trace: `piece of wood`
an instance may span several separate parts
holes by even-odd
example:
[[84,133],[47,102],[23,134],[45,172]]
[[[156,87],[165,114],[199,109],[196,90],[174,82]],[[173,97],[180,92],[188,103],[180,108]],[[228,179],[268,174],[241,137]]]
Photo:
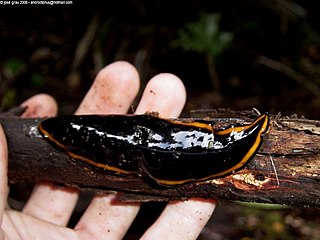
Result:
[[[211,198],[217,198],[233,200],[284,204],[298,206],[307,206],[320,207],[320,121],[303,119],[273,118],[271,122],[269,131],[259,152],[247,167],[229,176],[200,183],[193,183],[171,188],[152,186],[137,176],[118,177],[102,170],[93,168],[78,160],[72,159],[62,152],[53,147],[37,133],[37,126],[41,119],[32,119],[6,118],[0,118],[0,122],[4,128],[8,142],[9,150],[9,178],[11,183],[26,182],[38,183],[45,181],[64,186],[71,186],[80,189],[90,190],[99,193],[122,192],[121,199],[125,201],[163,201],[187,199],[192,197]],[[214,112],[214,116],[222,119],[223,124],[228,124],[228,122],[241,121],[241,117],[250,118],[247,112],[218,111]],[[204,113],[211,118],[210,114]]]

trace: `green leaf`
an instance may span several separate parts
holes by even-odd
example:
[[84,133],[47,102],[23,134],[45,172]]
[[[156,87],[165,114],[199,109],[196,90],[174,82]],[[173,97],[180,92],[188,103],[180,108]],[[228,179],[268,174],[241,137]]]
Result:
[[188,23],[182,28],[178,30],[178,38],[172,42],[174,47],[179,47],[187,51],[193,51],[201,53],[207,53],[211,55],[216,56],[220,54],[226,49],[233,39],[233,33],[227,32],[220,30],[219,22],[221,17],[220,14],[207,14],[205,15],[201,15],[198,21],[194,22]]

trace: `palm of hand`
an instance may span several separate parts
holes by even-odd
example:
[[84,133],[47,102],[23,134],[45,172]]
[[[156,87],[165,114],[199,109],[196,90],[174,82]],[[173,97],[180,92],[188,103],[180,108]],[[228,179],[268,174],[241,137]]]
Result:
[[[6,207],[7,195],[7,150],[4,133],[0,128],[0,160],[2,165],[0,169],[0,190],[1,194],[0,207],[0,218],[1,230],[0,239],[121,239],[127,231],[139,210],[140,203],[120,203],[116,201],[114,195],[95,196],[74,229],[66,228],[67,224],[78,199],[78,192],[73,189],[55,187],[49,184],[43,184],[36,186],[30,198],[21,213]],[[125,62],[116,62],[106,67],[100,71],[91,87],[75,114],[106,114],[115,113],[124,114],[130,107],[139,89],[139,77],[135,67]],[[215,201],[191,200],[186,202],[169,203],[158,219],[141,238],[145,239],[196,239],[201,230],[209,218],[215,206]],[[150,80],[144,91],[142,98],[136,110],[137,115],[149,111],[158,111],[162,116],[173,117],[178,117],[184,105],[186,97],[184,86],[178,78],[170,74],[159,74]],[[40,94],[29,99],[21,105],[29,106],[23,117],[37,117],[52,116],[57,113],[57,106],[54,100],[48,95]]]

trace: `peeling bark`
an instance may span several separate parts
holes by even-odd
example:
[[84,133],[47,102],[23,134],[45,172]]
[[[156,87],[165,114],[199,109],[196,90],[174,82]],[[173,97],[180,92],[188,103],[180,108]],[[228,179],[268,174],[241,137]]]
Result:
[[[71,186],[80,189],[90,190],[99,193],[122,192],[121,199],[125,201],[166,201],[180,199],[187,199],[191,197],[212,198],[217,198],[233,200],[284,204],[298,206],[307,206],[320,207],[320,121],[294,118],[280,118],[272,115],[270,128],[262,146],[253,160],[243,169],[231,175],[221,178],[199,183],[192,183],[170,188],[159,187],[151,185],[135,175],[123,177],[113,175],[103,170],[94,168],[78,160],[70,158],[65,154],[52,146],[37,133],[37,126],[41,119],[26,119],[2,117],[0,121],[4,128],[7,137],[9,149],[9,178],[11,183],[26,182],[38,183],[45,181],[64,186]],[[251,119],[252,112],[235,112],[226,110],[206,112],[201,114],[193,113],[193,115],[208,120],[214,116],[218,126]]]

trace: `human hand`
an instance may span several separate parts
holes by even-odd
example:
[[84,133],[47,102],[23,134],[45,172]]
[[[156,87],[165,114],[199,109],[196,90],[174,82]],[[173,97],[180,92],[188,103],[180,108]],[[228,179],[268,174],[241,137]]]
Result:
[[[76,189],[56,187],[50,184],[40,184],[35,187],[31,196],[21,212],[10,209],[6,203],[8,195],[7,178],[7,148],[4,134],[0,125],[0,222],[1,228],[0,239],[109,239],[122,239],[139,211],[140,203],[127,203],[119,202],[114,194],[95,196],[75,227],[71,229],[66,227],[78,199],[79,193]],[[97,76],[94,83],[77,110],[75,114],[109,114],[113,113],[124,114],[130,107],[139,89],[139,77],[135,68],[127,62],[116,62],[102,69]],[[215,200],[194,200],[170,202],[159,217],[149,229],[143,234],[142,239],[196,239],[215,208]],[[170,74],[159,74],[150,80],[145,89],[136,111],[137,115],[149,111],[158,111],[162,117],[178,117],[184,105],[186,97],[185,89],[180,79]],[[42,94],[32,97],[21,105],[28,106],[28,108],[22,117],[37,117],[52,116],[57,113],[57,106],[55,102],[50,96]]]

